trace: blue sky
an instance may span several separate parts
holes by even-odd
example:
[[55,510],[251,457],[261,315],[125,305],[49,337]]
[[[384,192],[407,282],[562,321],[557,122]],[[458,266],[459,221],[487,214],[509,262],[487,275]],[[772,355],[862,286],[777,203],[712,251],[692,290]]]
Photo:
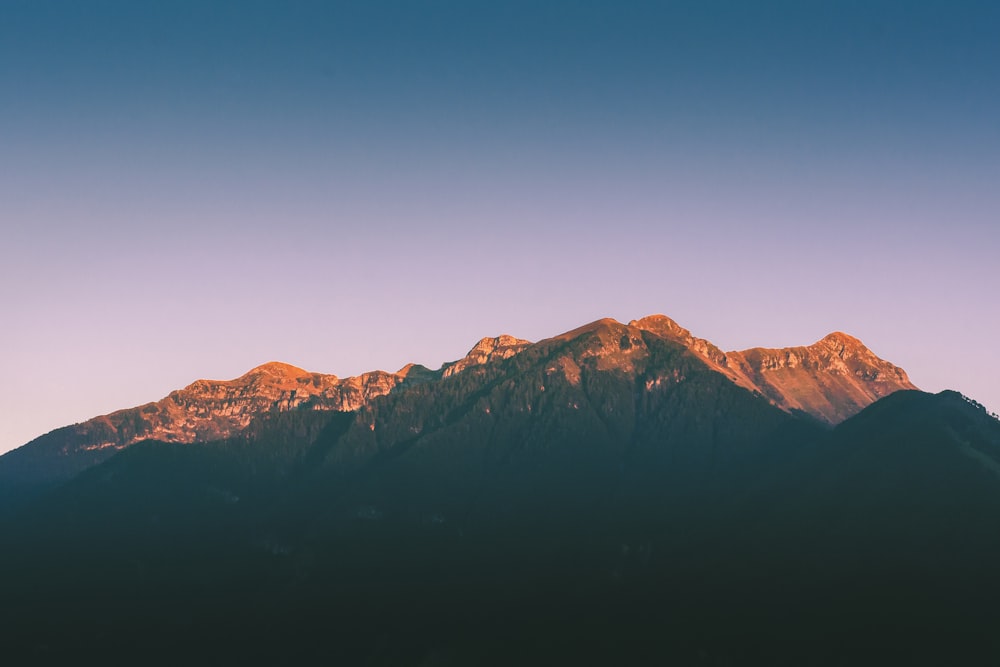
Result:
[[0,452],[60,425],[161,397],[199,377],[229,378],[271,358],[342,376],[416,361],[432,367],[460,356],[481,336],[508,333],[536,340],[606,315],[625,320],[660,311],[727,349],[811,343],[832,330],[847,330],[902,367],[926,390],[954,388],[1000,410],[1000,356],[997,352],[1000,225],[1000,7],[988,2],[185,2],[0,0],[0,305],[4,323],[0,331]]

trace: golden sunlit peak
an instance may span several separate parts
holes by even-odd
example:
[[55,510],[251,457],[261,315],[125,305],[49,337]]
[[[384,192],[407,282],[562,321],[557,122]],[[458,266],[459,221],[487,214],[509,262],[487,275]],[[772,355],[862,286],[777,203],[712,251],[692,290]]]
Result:
[[663,334],[667,333],[675,335],[687,336],[690,332],[675,321],[665,315],[659,314],[654,314],[629,322],[629,326],[659,334]]
[[311,375],[308,371],[284,362],[272,361],[258,366],[249,371],[246,375],[260,375],[265,374],[279,376],[296,376]]
[[817,343],[829,343],[851,347],[865,347],[862,341],[848,334],[839,331],[835,331],[827,335]]

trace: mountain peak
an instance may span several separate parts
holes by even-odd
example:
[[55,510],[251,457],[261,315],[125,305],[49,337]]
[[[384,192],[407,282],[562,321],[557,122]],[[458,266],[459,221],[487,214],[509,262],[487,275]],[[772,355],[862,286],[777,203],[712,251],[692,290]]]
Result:
[[688,341],[691,337],[690,331],[680,325],[672,319],[662,314],[654,314],[635,320],[628,322],[628,326],[651,332],[664,337]]
[[479,340],[467,354],[464,358],[446,365],[443,369],[443,377],[447,378],[470,367],[484,364],[496,360],[506,359],[520,352],[532,344],[530,341],[505,334],[494,337],[486,337]]
[[853,336],[839,331],[835,331],[827,335],[813,345],[815,346],[823,345],[829,347],[837,347],[849,349],[868,349],[863,342]]
[[675,320],[663,314],[655,313],[630,321],[627,325],[640,328],[655,327],[664,327],[672,329],[684,329]]
[[855,414],[869,404],[895,391],[916,389],[902,369],[878,357],[858,339],[836,330],[811,345],[778,349],[758,348],[726,353],[729,364],[737,368],[773,402],[784,409],[803,411],[831,424],[835,424]]
[[439,377],[440,373],[432,370],[421,364],[412,363],[408,363],[396,372],[394,375],[410,383],[417,382],[429,381]]
[[480,353],[491,353],[502,348],[529,345],[529,341],[505,334],[495,337],[485,337],[479,340],[474,347],[470,350],[469,354]]
[[270,361],[256,367],[245,373],[243,377],[258,376],[264,375],[280,377],[299,377],[311,375],[309,372],[301,368],[282,362],[274,361]]
[[608,330],[617,327],[619,328],[625,326],[616,320],[610,317],[606,317],[591,322],[553,337],[552,340],[571,340],[580,336],[597,331]]

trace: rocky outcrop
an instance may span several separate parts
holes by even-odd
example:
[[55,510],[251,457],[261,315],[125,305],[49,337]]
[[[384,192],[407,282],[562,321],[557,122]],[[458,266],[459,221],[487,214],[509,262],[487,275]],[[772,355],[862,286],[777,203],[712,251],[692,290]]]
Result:
[[257,418],[270,413],[281,413],[299,409],[329,411],[354,411],[377,397],[386,395],[400,386],[429,381],[439,375],[421,366],[409,365],[397,373],[377,371],[346,378],[311,372],[284,363],[270,362],[255,368],[233,380],[198,380],[158,401],[116,412],[52,431],[0,458],[0,487],[10,495],[23,490],[41,489],[64,481],[121,450],[142,441],[153,440],[185,444],[225,439],[243,432]]
[[683,345],[699,357],[713,369],[729,378],[732,382],[748,390],[759,392],[759,388],[741,369],[738,364],[732,362],[729,355],[709,341],[692,335],[689,330],[682,327],[668,317],[658,314],[631,321],[628,326],[652,333],[666,339],[675,341]]
[[483,338],[469,351],[465,357],[457,361],[446,364],[443,368],[443,377],[447,378],[463,371],[470,367],[480,365],[499,360],[508,359],[531,345],[530,341],[519,339],[509,335],[502,335],[492,338]]
[[779,349],[754,348],[738,352],[727,353],[727,364],[747,377],[762,394],[784,409],[802,411],[830,424],[836,424],[856,414],[875,401],[899,390],[915,389],[904,370],[878,357],[859,340],[844,333],[835,332],[808,346]]
[[789,412],[800,411],[829,424],[836,424],[852,416],[880,398],[899,390],[916,389],[902,369],[878,357],[858,339],[840,332],[832,333],[812,345],[778,349],[754,348],[742,351],[724,352],[706,340],[693,337],[690,332],[663,315],[655,315],[632,321],[629,325],[681,343],[735,383],[765,396],[775,405]]
[[75,453],[110,453],[144,440],[184,443],[202,442],[227,438],[245,429],[255,417],[268,412],[284,412],[297,409],[355,411],[377,397],[386,395],[398,387],[432,381],[458,373],[470,367],[508,358],[528,347],[530,342],[506,335],[480,340],[465,357],[435,372],[417,364],[408,364],[396,373],[375,371],[341,379],[335,375],[315,373],[281,362],[266,363],[233,380],[198,380],[158,401],[104,415],[50,434],[48,438],[63,456],[69,456]]
[[342,379],[336,376],[310,372],[284,363],[272,362],[260,366],[233,380],[199,380],[159,401],[101,416],[75,427],[77,438],[69,439],[65,448],[90,451],[108,448],[120,449],[140,441],[152,439],[168,442],[189,443],[226,438],[246,428],[255,417],[268,412],[282,412],[297,409],[353,411],[377,396],[385,395],[407,380],[407,374],[376,371]]

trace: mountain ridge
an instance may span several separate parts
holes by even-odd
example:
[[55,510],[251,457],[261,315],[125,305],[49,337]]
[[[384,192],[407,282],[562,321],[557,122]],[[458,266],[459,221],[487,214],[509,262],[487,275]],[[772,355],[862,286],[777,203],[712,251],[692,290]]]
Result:
[[[758,348],[726,353],[709,341],[698,337],[665,315],[651,315],[625,324],[606,317],[535,343],[506,334],[482,338],[461,358],[433,370],[411,363],[394,373],[377,370],[349,377],[313,372],[279,361],[268,361],[231,380],[198,379],[158,401],[117,411],[50,432],[0,457],[0,480],[10,488],[38,483],[58,483],[120,450],[146,440],[188,444],[234,437],[262,415],[300,410],[355,412],[398,390],[416,385],[446,382],[507,362],[531,350],[542,351],[586,339],[576,354],[558,356],[552,363],[572,385],[580,383],[581,367],[593,358],[596,371],[630,373],[643,366],[650,353],[645,337],[652,336],[679,345],[729,382],[764,399],[786,412],[806,415],[830,426],[850,417],[877,399],[899,389],[915,389],[903,370],[877,357],[857,339],[837,331],[810,345],[781,349]],[[651,391],[664,378],[647,378],[643,391]]]

